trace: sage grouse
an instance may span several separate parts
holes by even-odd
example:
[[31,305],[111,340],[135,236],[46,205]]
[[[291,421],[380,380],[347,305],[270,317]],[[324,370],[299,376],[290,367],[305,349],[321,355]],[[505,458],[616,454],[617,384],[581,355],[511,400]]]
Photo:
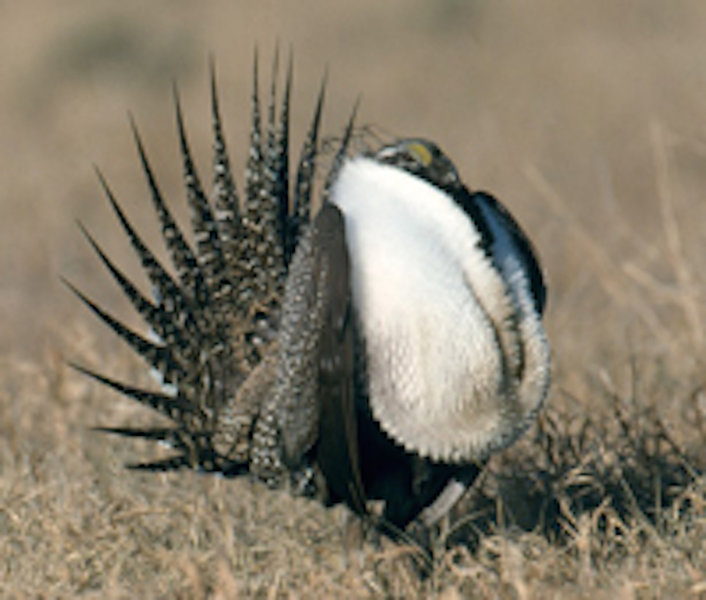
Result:
[[352,151],[353,116],[329,158],[330,169],[323,182],[318,212],[311,210],[316,166],[322,159],[319,138],[325,82],[321,88],[293,177],[290,183],[289,131],[291,60],[280,105],[274,75],[265,117],[261,117],[256,59],[249,148],[243,192],[237,192],[224,137],[213,70],[211,78],[214,159],[213,190],[208,197],[195,168],[176,93],[176,119],[194,242],[188,240],[162,195],[133,121],[135,143],[174,270],[166,269],[134,228],[100,173],[102,187],[152,286],[152,295],[144,295],[84,229],[90,245],[150,329],[145,336],[130,329],[69,283],[83,302],[146,361],[161,384],[159,392],[132,386],[77,365],[83,373],[168,417],[172,426],[148,428],[104,427],[102,431],[163,442],[175,451],[165,459],[130,466],[159,472],[188,466],[232,476],[248,473],[272,486],[288,485],[293,492],[316,497],[329,504],[342,502],[387,532],[429,525],[446,513],[475,478],[488,456],[510,445],[532,423],[547,393],[550,355],[541,321],[546,291],[533,247],[509,212],[489,194],[470,191],[460,180],[454,165],[433,142],[407,138],[372,150]]

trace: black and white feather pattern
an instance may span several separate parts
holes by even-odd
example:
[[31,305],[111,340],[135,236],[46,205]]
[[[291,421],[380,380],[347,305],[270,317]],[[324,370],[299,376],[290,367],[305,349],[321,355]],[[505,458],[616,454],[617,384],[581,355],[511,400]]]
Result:
[[289,484],[294,492],[318,497],[328,503],[344,502],[364,518],[371,518],[368,500],[384,500],[384,511],[373,520],[385,531],[399,533],[415,518],[427,525],[441,517],[473,481],[489,454],[507,446],[530,425],[548,391],[549,351],[541,323],[546,291],[533,247],[513,218],[491,195],[467,190],[450,160],[431,142],[411,138],[351,157],[349,145],[354,132],[355,108],[324,180],[319,211],[312,213],[325,85],[324,77],[294,172],[290,178],[289,125],[293,74],[289,60],[279,101],[277,57],[263,122],[255,57],[249,147],[242,195],[238,191],[225,139],[212,66],[213,186],[208,194],[194,165],[178,95],[175,89],[176,121],[192,232],[182,231],[160,190],[137,127],[131,119],[136,146],[172,267],[162,264],[132,224],[99,171],[99,179],[111,207],[139,259],[153,292],[149,298],[121,271],[82,225],[90,246],[146,324],[147,333],[134,332],[67,281],[80,300],[144,360],[160,382],[160,391],[139,388],[79,365],[77,370],[167,417],[173,425],[153,428],[101,427],[105,432],[168,443],[173,453],[164,459],[129,466],[157,472],[187,467],[233,475],[249,473],[273,486]]

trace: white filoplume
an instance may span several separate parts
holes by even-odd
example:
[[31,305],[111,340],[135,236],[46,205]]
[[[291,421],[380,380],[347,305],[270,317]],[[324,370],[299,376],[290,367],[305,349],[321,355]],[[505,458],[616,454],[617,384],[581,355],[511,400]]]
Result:
[[[366,348],[371,411],[386,433],[407,449],[435,460],[461,462],[480,459],[510,443],[526,428],[542,402],[548,382],[548,350],[539,317],[533,309],[524,272],[513,270],[513,293],[508,288],[507,273],[499,274],[480,246],[480,234],[469,217],[446,192],[404,170],[360,156],[344,162],[328,197],[342,210],[351,264],[353,301]],[[512,253],[511,237],[502,240],[506,252]]]

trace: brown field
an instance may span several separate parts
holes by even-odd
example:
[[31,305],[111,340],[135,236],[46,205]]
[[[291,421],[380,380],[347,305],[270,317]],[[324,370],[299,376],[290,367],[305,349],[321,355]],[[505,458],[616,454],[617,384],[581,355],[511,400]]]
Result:
[[[380,598],[706,598],[706,6],[703,2],[597,1],[482,2],[401,0],[349,2],[138,1],[0,2],[0,374],[0,598]],[[139,269],[100,192],[92,165],[99,165],[139,228],[160,247],[125,113],[133,111],[171,204],[183,205],[170,82],[178,81],[192,141],[204,174],[210,162],[207,57],[216,58],[224,117],[235,164],[244,164],[252,50],[258,43],[263,65],[270,63],[275,39],[295,52],[294,143],[301,139],[321,75],[330,70],[325,132],[338,135],[356,97],[363,94],[359,122],[385,134],[432,137],[453,158],[470,187],[491,190],[508,205],[534,239],[546,271],[550,293],[546,322],[553,350],[553,388],[541,421],[518,445],[496,459],[455,515],[438,532],[432,574],[422,579],[410,565],[409,551],[377,539],[348,544],[345,512],[266,490],[258,484],[184,472],[167,475],[135,474],[121,465],[146,456],[151,449],[91,432],[92,425],[139,423],[152,415],[67,368],[70,359],[131,381],[147,381],[140,362],[61,286],[59,275],[67,277],[118,314],[134,319],[74,225],[79,218],[132,275]]]

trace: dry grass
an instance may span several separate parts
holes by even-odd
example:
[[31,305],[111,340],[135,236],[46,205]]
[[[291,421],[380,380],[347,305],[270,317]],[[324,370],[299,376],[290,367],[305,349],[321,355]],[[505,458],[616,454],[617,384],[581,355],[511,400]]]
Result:
[[[37,0],[4,6],[0,27],[0,132],[0,253],[2,328],[0,335],[0,597],[188,598],[295,597],[706,598],[706,279],[702,265],[706,249],[706,70],[706,7],[700,2],[492,2],[317,2],[98,3],[79,0],[60,4]],[[121,464],[154,450],[94,435],[91,425],[145,421],[151,416],[67,370],[66,357],[136,381],[145,377],[140,364],[59,287],[57,275],[66,275],[123,316],[129,313],[81,241],[72,219],[80,217],[132,274],[137,268],[99,196],[90,163],[101,165],[139,227],[156,238],[124,113],[133,108],[167,193],[182,203],[176,146],[168,104],[172,77],[179,80],[194,147],[206,167],[209,143],[205,68],[209,51],[217,57],[226,123],[239,164],[243,159],[251,51],[257,41],[266,60],[274,38],[293,45],[296,54],[295,123],[306,119],[324,65],[331,69],[326,131],[337,134],[357,94],[363,90],[362,120],[388,132],[432,137],[453,157],[472,187],[490,189],[507,203],[532,235],[546,266],[550,289],[547,323],[554,353],[554,388],[539,424],[509,452],[497,457],[459,510],[437,533],[434,570],[423,580],[410,565],[409,550],[374,539],[351,546],[344,512],[265,490],[258,484],[187,473],[153,476],[124,471]]]

